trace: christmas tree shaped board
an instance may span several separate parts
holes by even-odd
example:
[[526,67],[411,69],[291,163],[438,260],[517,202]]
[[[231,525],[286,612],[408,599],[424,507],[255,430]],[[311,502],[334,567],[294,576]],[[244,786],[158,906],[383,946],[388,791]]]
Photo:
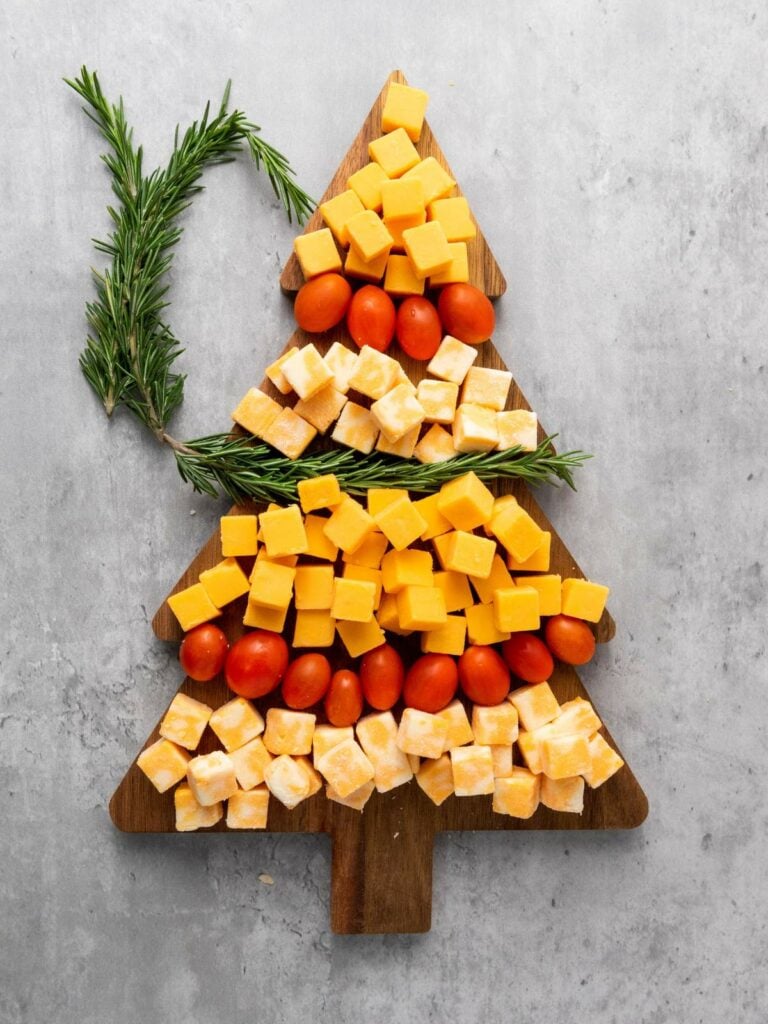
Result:
[[[269,803],[268,832],[328,833],[332,842],[331,925],[335,933],[423,932],[430,928],[433,838],[436,832],[464,830],[627,829],[639,826],[647,815],[647,799],[627,764],[598,789],[586,791],[583,814],[553,812],[541,804],[531,818],[523,819],[493,813],[489,796],[450,798],[436,807],[414,782],[381,794],[374,792],[362,813],[326,799],[322,790],[289,811],[274,798]],[[173,792],[158,793],[134,761],[111,799],[110,812],[116,827],[128,832],[175,832]],[[492,488],[497,494],[512,493],[543,529],[552,533],[551,572],[567,577],[584,577],[578,565],[523,483],[499,480]],[[400,71],[392,73],[328,189],[326,197],[344,188],[347,176],[367,162],[367,143],[380,134],[381,112],[389,81],[406,82]],[[506,283],[479,231],[470,255],[470,280],[493,298],[502,294]],[[172,590],[172,594],[197,582],[200,573],[221,561],[220,536],[216,530]],[[209,683],[197,683],[187,677],[179,691],[216,709],[233,697],[221,676]],[[559,702],[588,696],[574,668],[557,662],[550,684]],[[354,348],[343,325],[318,337],[296,330],[285,349],[312,341],[324,353],[335,340]],[[227,606],[218,622],[232,643],[243,633],[245,596]],[[184,634],[165,602],[153,619],[154,632],[163,640],[179,642]],[[426,123],[417,147],[422,157],[432,154],[445,169],[451,172]],[[303,280],[293,255],[280,276],[285,292],[297,291]],[[480,346],[476,365],[505,369],[491,341]],[[598,643],[610,640],[616,627],[606,611],[594,628]],[[424,365],[399,354],[404,367],[414,383],[424,376]],[[339,642],[326,652],[334,666],[351,664]],[[395,638],[407,663],[419,654],[411,639]],[[531,408],[513,381],[508,408]],[[209,727],[204,733],[197,753],[207,753],[219,746]],[[256,703],[261,711],[281,703],[279,689]],[[282,403],[286,399],[265,379],[261,388]],[[261,506],[250,504],[233,511],[258,512]],[[159,721],[144,748],[159,737]],[[209,831],[227,832],[223,819]],[[306,230],[321,226],[317,212]],[[240,559],[244,571],[250,572],[252,559]],[[606,728],[602,729],[606,741],[619,750]],[[289,616],[285,636],[293,635]]]

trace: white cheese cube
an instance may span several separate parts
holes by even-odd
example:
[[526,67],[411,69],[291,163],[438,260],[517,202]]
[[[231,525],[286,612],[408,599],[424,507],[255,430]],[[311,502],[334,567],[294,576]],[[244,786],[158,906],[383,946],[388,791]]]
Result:
[[207,705],[181,693],[177,693],[170,705],[163,719],[159,730],[160,736],[188,750],[195,750],[199,744],[201,738],[213,710]]
[[448,729],[447,723],[435,715],[410,707],[404,709],[398,729],[397,740],[398,747],[405,753],[433,759],[440,757],[445,747]]
[[450,753],[455,793],[457,797],[482,795],[492,793],[494,789],[493,759],[490,747],[474,744],[467,746],[453,748]]
[[329,749],[318,761],[318,769],[338,795],[343,798],[347,797],[366,783],[374,779],[374,767],[357,742],[347,739]]
[[261,734],[264,730],[264,721],[261,715],[251,702],[242,697],[238,697],[221,706],[210,715],[210,726],[228,752],[235,750]]
[[438,424],[433,424],[417,444],[414,451],[414,455],[422,464],[430,464],[448,460],[455,457],[457,453],[452,435]]
[[460,404],[457,409],[453,427],[453,442],[457,452],[492,451],[498,444],[498,433],[496,423],[496,413],[492,410],[475,404]]
[[388,454],[402,458],[412,458],[415,448],[419,438],[420,428],[420,424],[409,431],[396,441],[392,442],[387,439],[383,432],[380,434],[376,443],[376,450]]
[[467,345],[447,334],[443,339],[437,351],[427,366],[427,371],[435,377],[460,385],[464,380],[469,369],[477,357],[478,351],[476,347]]
[[234,765],[229,756],[222,751],[214,751],[205,755],[201,755],[191,759],[187,767],[187,780],[195,798],[202,806],[209,806],[229,798],[238,789]]
[[369,410],[352,401],[348,401],[342,410],[331,436],[334,441],[359,451],[364,454],[368,454],[372,451],[379,433],[378,425]]
[[365,805],[374,791],[374,782],[370,780],[357,789],[345,797],[341,797],[330,785],[326,786],[326,797],[327,799],[359,811],[362,811]]
[[513,765],[513,749],[511,745],[491,745],[493,765],[494,777],[497,778],[509,777],[512,773]]
[[485,745],[510,745],[517,740],[518,732],[518,715],[515,707],[506,700],[500,704],[492,706],[474,705],[472,713],[472,729],[476,742]]
[[419,427],[424,419],[424,410],[414,395],[412,386],[405,384],[398,384],[383,397],[372,404],[371,412],[381,430],[391,442],[396,442],[415,427]]
[[333,374],[313,344],[309,343],[290,356],[281,366],[282,374],[301,400],[307,400],[319,391],[333,380]]
[[531,732],[554,720],[560,713],[560,706],[547,681],[536,684],[530,684],[512,691],[506,699],[516,708],[521,724],[526,731]]
[[584,801],[584,779],[580,776],[553,780],[544,775],[540,781],[540,803],[554,811],[582,814]]
[[269,794],[268,787],[261,785],[246,792],[240,791],[233,794],[228,800],[226,822],[228,829],[263,829],[267,828]]
[[266,727],[263,737],[264,744],[269,752],[275,755],[302,755],[311,753],[316,718],[314,714],[274,707],[267,710]]
[[519,445],[524,451],[535,451],[538,445],[538,423],[536,414],[525,410],[511,410],[497,412],[497,430],[499,437],[498,450],[507,450]]
[[398,376],[399,365],[397,361],[368,345],[364,345],[360,350],[354,371],[349,379],[349,387],[374,400],[378,400],[388,393],[395,384]]
[[368,714],[359,720],[356,727],[357,738],[374,768],[374,782],[378,792],[383,793],[406,783],[414,777],[407,756],[397,745],[398,726],[391,711]]
[[324,434],[337,419],[347,401],[346,395],[336,389],[333,384],[329,384],[307,401],[299,400],[294,407],[294,412],[313,426],[320,434]]
[[425,416],[425,422],[433,422],[445,424],[451,424],[454,418],[458,399],[458,385],[447,381],[425,379],[419,382],[416,395],[418,401],[424,410]]
[[292,809],[309,796],[310,786],[310,780],[306,769],[293,758],[285,753],[274,759],[267,767],[265,771],[265,782],[270,792],[288,809]]
[[434,804],[439,806],[454,792],[453,773],[449,754],[443,754],[438,759],[425,761],[416,775],[416,782]]
[[470,722],[463,704],[459,699],[454,699],[450,704],[437,713],[437,717],[442,718],[447,723],[447,732],[444,750],[449,751],[458,746],[472,743],[474,738]]
[[498,412],[505,408],[512,380],[512,374],[508,371],[472,366],[468,371],[463,384],[461,402],[477,405],[492,409]]
[[349,389],[349,380],[355,369],[358,358],[358,353],[351,350],[339,342],[335,341],[323,359],[333,374],[333,385],[341,394],[346,394]]
[[305,450],[317,434],[316,429],[310,424],[295,413],[291,408],[285,407],[263,432],[262,439],[271,445],[288,458],[297,459]]
[[323,724],[316,727],[313,736],[313,764],[317,768],[319,760],[326,752],[343,741],[349,739],[354,739],[354,726],[338,727]]
[[286,395],[292,391],[292,388],[282,372],[282,365],[299,350],[297,346],[294,346],[278,358],[274,363],[266,368],[265,375],[280,393]]
[[141,752],[137,760],[137,765],[149,780],[159,793],[164,793],[185,777],[190,759],[189,753],[165,738],[161,738]]
[[174,791],[175,825],[176,830],[182,832],[188,832],[215,825],[223,817],[223,806],[221,802],[217,802],[209,806],[204,806],[198,803],[188,783],[181,783]]
[[258,736],[230,753],[230,758],[234,766],[238,783],[243,790],[249,790],[263,783],[265,770],[272,760],[272,756],[266,748],[261,737]]

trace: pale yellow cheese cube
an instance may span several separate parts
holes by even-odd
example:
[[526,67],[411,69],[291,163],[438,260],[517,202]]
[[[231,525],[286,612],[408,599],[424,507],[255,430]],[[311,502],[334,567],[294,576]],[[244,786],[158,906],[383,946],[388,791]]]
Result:
[[292,391],[292,387],[282,372],[282,367],[285,362],[298,351],[298,346],[294,346],[282,354],[275,362],[268,366],[265,372],[265,376],[270,380],[273,385],[281,394],[286,395]]
[[496,553],[493,558],[490,576],[486,578],[479,578],[471,575],[469,579],[476,592],[480,602],[484,604],[492,603],[495,590],[504,589],[515,586],[515,584],[501,557]]
[[331,516],[326,522],[324,529],[325,536],[331,540],[339,549],[345,552],[354,552],[367,538],[374,531],[375,523],[373,519],[358,501],[345,494],[342,501],[334,510]]
[[497,705],[488,706],[474,705],[472,712],[472,730],[476,743],[492,746],[501,745],[511,745],[516,741],[518,734],[518,715],[516,710],[507,700]]
[[261,529],[266,549],[267,556],[270,560],[304,553],[308,550],[308,543],[302,515],[300,508],[296,503],[276,510],[264,512],[261,516]]
[[366,209],[355,191],[348,189],[327,200],[319,205],[319,211],[326,225],[332,232],[338,243],[344,247],[348,246],[350,241],[347,229],[347,224],[351,217]]
[[498,450],[507,450],[519,446],[524,451],[535,451],[538,445],[538,423],[536,414],[525,410],[507,410],[498,412],[496,420],[498,436],[499,435]]
[[401,127],[413,142],[417,142],[420,137],[429,95],[423,90],[395,82],[390,82],[382,113],[382,131],[389,132]]
[[428,372],[439,379],[461,385],[465,379],[468,372],[478,355],[477,347],[465,344],[450,335],[445,335],[437,351],[427,366]]
[[527,819],[533,816],[539,804],[540,780],[538,776],[523,768],[514,767],[510,776],[495,779],[492,807],[495,813],[504,814],[523,819]]
[[407,755],[397,745],[398,726],[391,711],[368,714],[358,721],[356,728],[357,738],[374,769],[374,782],[378,792],[385,793],[412,780],[413,774]]
[[415,216],[425,210],[423,183],[418,179],[402,179],[387,180],[381,184],[382,208],[382,215],[384,220],[396,219]]
[[[423,295],[426,285],[426,279],[418,276],[412,263],[408,256],[392,252],[387,259],[383,289],[390,295],[398,296]],[[395,236],[393,235],[393,247],[395,243]]]
[[413,454],[418,461],[424,464],[431,464],[448,460],[454,458],[457,454],[452,435],[441,426],[437,424],[433,424],[416,445]]
[[264,721],[261,715],[251,702],[242,697],[236,697],[218,708],[210,717],[210,726],[228,752],[232,752],[261,734],[264,730]]
[[449,242],[465,242],[470,241],[476,237],[477,229],[470,213],[469,205],[465,197],[456,197],[437,199],[430,203],[428,207],[428,219],[440,221]]
[[232,413],[231,418],[245,430],[262,439],[266,431],[282,410],[282,406],[258,388],[251,388],[246,394]]
[[336,623],[336,629],[349,655],[354,658],[359,656],[385,643],[386,638],[376,619],[372,617],[369,621],[364,623],[348,621],[340,621]]
[[592,762],[587,738],[582,735],[563,736],[559,735],[545,735],[540,741],[540,754],[543,773],[553,779],[560,779],[581,774],[590,770]]
[[261,737],[257,736],[242,746],[232,751],[229,756],[234,766],[236,778],[241,789],[249,790],[263,783],[265,769],[272,760],[272,756],[266,748]]
[[228,829],[265,829],[267,825],[268,814],[269,792],[267,787],[261,785],[246,792],[241,790],[233,794],[228,800],[226,822]]
[[512,380],[512,374],[508,371],[472,366],[468,371],[463,383],[461,399],[462,403],[472,404],[499,411],[503,410],[506,404],[508,395]]
[[228,515],[220,518],[220,535],[222,555],[226,557],[244,556],[255,556],[258,550],[257,531],[257,515]]
[[309,796],[310,790],[310,777],[304,766],[298,763],[296,759],[286,754],[281,754],[268,764],[265,770],[265,782],[271,794],[287,808],[292,809]]
[[420,433],[420,424],[418,424],[396,441],[389,441],[383,433],[380,433],[376,443],[376,450],[388,454],[401,458],[408,459],[413,457]]
[[430,287],[435,288],[455,283],[467,283],[469,279],[469,264],[467,246],[463,241],[454,242],[448,241],[448,248],[451,258],[449,263],[441,270],[430,275],[429,281]]
[[321,757],[334,746],[348,739],[354,739],[354,726],[342,727],[337,727],[329,725],[317,725],[313,735],[313,762],[316,768]]
[[477,604],[465,609],[468,637],[471,644],[484,646],[502,642],[510,638],[510,633],[499,629],[495,624],[493,604]]
[[416,775],[416,783],[435,805],[440,806],[454,791],[453,772],[450,758],[448,754],[443,754],[437,759],[424,762]]
[[203,806],[198,803],[188,783],[182,783],[174,790],[175,830],[181,832],[189,832],[215,825],[223,816],[223,806],[221,802],[217,802],[209,806]]
[[338,555],[338,547],[326,536],[324,531],[328,520],[324,517],[308,514],[305,518],[304,523],[308,544],[307,554],[318,559],[334,562]]
[[197,802],[203,806],[209,806],[229,798],[238,789],[234,765],[230,757],[222,751],[217,750],[208,754],[200,755],[190,760],[187,766],[187,781]]
[[[404,249],[403,231],[426,223],[426,211],[422,211],[409,217],[395,218],[391,218],[387,220],[386,225],[389,232],[393,239],[393,243],[392,248],[393,252],[402,253]],[[400,274],[403,264],[395,264],[395,273]],[[412,266],[408,275],[414,281]],[[422,281],[422,293],[427,281]]]
[[457,451],[463,453],[477,451],[485,452],[492,451],[498,444],[498,433],[496,421],[496,413],[491,409],[479,405],[462,403],[457,408],[453,428],[453,442]]
[[167,603],[183,630],[188,631],[201,624],[219,616],[222,612],[211,600],[205,588],[200,582],[175,593],[168,597]]
[[379,432],[378,426],[370,411],[364,407],[352,401],[348,401],[342,410],[331,436],[334,441],[359,451],[363,454],[370,454],[376,442]]
[[277,609],[287,609],[290,604],[296,572],[293,568],[264,559],[256,560],[251,576],[251,587],[249,603]]
[[324,357],[324,361],[333,374],[333,385],[341,394],[346,394],[349,389],[349,381],[355,369],[358,359],[358,353],[338,342],[334,342]]
[[354,371],[349,379],[349,386],[374,401],[380,399],[392,389],[397,383],[399,363],[392,358],[368,345],[364,345],[360,351]]
[[192,751],[196,749],[212,713],[211,707],[182,693],[177,693],[173,699],[161,723],[159,731],[160,736],[188,750]]
[[347,797],[366,783],[374,779],[375,774],[373,765],[356,741],[352,739],[345,739],[330,748],[318,759],[317,768],[338,795],[343,798]]
[[450,754],[455,793],[457,797],[488,794],[494,792],[494,781],[492,753],[489,746],[479,745],[474,743],[467,746],[455,747],[451,749]]
[[333,373],[313,344],[309,343],[300,349],[284,362],[281,368],[283,374],[299,398],[306,401],[333,381]]
[[540,781],[540,802],[552,811],[582,814],[583,810],[584,798],[584,779],[580,776],[554,780],[543,774]]
[[327,272],[336,272],[342,270],[342,263],[331,231],[327,227],[298,236],[294,240],[294,250],[306,280]]
[[424,410],[414,395],[411,384],[399,384],[393,388],[383,397],[372,403],[371,412],[381,430],[390,441],[395,442],[415,427],[420,426],[424,419]]
[[379,212],[382,207],[381,187],[384,181],[389,180],[385,171],[377,162],[371,161],[359,170],[353,173],[347,180],[347,187],[355,192],[365,208]]
[[589,737],[602,728],[602,723],[590,702],[580,697],[578,697],[561,705],[558,716],[551,724],[550,733],[560,735],[572,735],[579,734]]
[[294,407],[294,412],[314,427],[320,434],[324,434],[337,419],[347,401],[347,397],[336,389],[333,384],[329,384],[307,400],[299,400]]
[[159,793],[164,793],[186,776],[190,755],[176,744],[165,738],[160,738],[141,752],[137,759],[137,765]]
[[543,682],[528,685],[517,688],[508,695],[507,700],[515,707],[522,725],[526,731],[531,732],[556,719],[560,712],[560,706],[548,682]]
[[444,750],[449,751],[456,747],[465,745],[473,742],[474,738],[470,722],[463,704],[459,699],[454,699],[451,703],[437,713],[437,716],[445,721],[447,726],[447,732]]
[[330,785],[326,786],[326,798],[331,801],[361,812],[374,791],[374,785],[373,781],[368,781],[345,797],[341,797]]
[[288,608],[271,608],[249,599],[243,619],[243,624],[249,628],[260,629],[281,633],[285,624]]
[[397,745],[405,753],[433,759],[440,757],[444,750],[448,731],[447,723],[438,716],[407,706],[402,713],[397,735]]
[[314,714],[277,707],[271,707],[266,713],[266,728],[263,735],[264,744],[269,752],[275,755],[302,755],[311,753],[316,718]]
[[350,244],[361,260],[368,263],[379,258],[391,249],[393,242],[392,236],[377,213],[371,210],[364,210],[352,216],[346,223],[346,230],[349,238]]
[[368,152],[369,158],[379,164],[385,172],[388,178],[397,178],[410,168],[419,163],[419,155],[407,133],[401,126],[387,134],[370,142],[368,146]]
[[459,656],[465,651],[467,628],[466,617],[462,615],[447,615],[446,621],[441,625],[429,630],[422,632],[420,641],[422,653],[439,653]]
[[333,507],[341,501],[342,495],[337,477],[333,473],[297,481],[297,490],[302,511],[306,513],[321,509]]
[[444,424],[452,424],[456,409],[458,394],[458,385],[448,381],[432,380],[425,378],[418,383],[416,398],[424,412],[425,422],[432,422]]
[[265,431],[262,439],[288,458],[294,460],[300,457],[318,433],[313,426],[299,416],[290,408],[286,407],[282,409],[280,413]]
[[511,745],[491,745],[491,749],[493,762],[494,778],[503,778],[511,776],[513,768],[513,749]]
[[371,283],[378,284],[385,273],[389,258],[389,250],[382,251],[381,255],[369,261],[363,260],[356,249],[350,245],[345,261],[344,268],[344,276],[361,279]]
[[[425,203],[430,204],[436,200],[448,196],[457,184],[432,155],[422,160],[404,173],[403,177],[407,180],[418,178],[423,184]],[[442,225],[435,221],[439,225],[444,237]]]
[[226,558],[215,566],[200,573],[199,579],[210,599],[217,608],[221,608],[249,591],[249,579],[239,566],[235,558]]
[[420,278],[425,278],[446,268],[451,262],[451,252],[442,227],[438,222],[433,221],[403,231],[402,235],[406,253],[412,263],[415,275]]
[[624,761],[610,746],[600,734],[596,734],[588,742],[588,749],[590,757],[590,765],[582,774],[588,785],[592,788],[598,788],[618,771],[624,765]]
[[[344,563],[353,565],[362,566],[372,569],[376,569],[380,567],[383,556],[389,545],[387,538],[381,533],[377,531],[369,534],[361,544],[353,552],[345,552],[342,557]],[[369,499],[368,514],[374,515]]]

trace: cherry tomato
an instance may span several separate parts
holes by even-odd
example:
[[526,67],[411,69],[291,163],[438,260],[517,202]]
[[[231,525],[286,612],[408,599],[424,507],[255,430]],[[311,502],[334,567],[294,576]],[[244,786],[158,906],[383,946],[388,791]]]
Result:
[[459,659],[458,668],[459,679],[464,693],[473,703],[490,706],[501,703],[510,691],[510,675],[509,668],[494,648],[486,646],[469,646]]
[[232,645],[225,663],[225,675],[228,686],[238,695],[248,698],[260,697],[276,688],[284,674],[288,664],[288,648],[283,636],[263,629],[247,633]]
[[467,344],[479,344],[489,339],[493,333],[495,324],[495,315],[493,306],[485,294],[477,288],[467,283],[454,283],[446,286],[441,290],[438,300],[438,312],[445,332]]
[[354,725],[361,716],[363,708],[363,692],[359,677],[356,673],[350,670],[338,670],[332,677],[329,688],[326,694],[324,705],[326,714],[331,725],[338,727]]
[[546,643],[554,656],[566,664],[577,665],[585,664],[592,659],[595,649],[595,638],[590,627],[582,620],[561,614],[552,617],[546,623],[544,630]]
[[442,327],[436,308],[428,299],[418,296],[412,296],[404,299],[397,311],[395,329],[397,340],[404,352],[413,358],[419,360],[431,359],[439,347],[442,337]]
[[348,281],[338,273],[325,273],[305,283],[297,293],[294,306],[294,314],[298,326],[307,332],[321,332],[329,330],[344,318],[352,297],[352,290]]
[[366,285],[357,291],[353,296],[347,312],[347,326],[350,334],[359,347],[368,345],[382,352],[386,351],[390,344],[394,335],[396,314],[394,305],[389,295],[380,288],[372,285]]
[[297,658],[289,664],[282,681],[282,696],[285,703],[289,708],[297,710],[308,708],[323,699],[330,685],[331,679],[331,667],[327,657],[318,653],[306,653]]
[[458,684],[458,671],[455,660],[448,654],[428,654],[419,658],[409,669],[405,681],[403,695],[405,705],[425,712],[436,713],[448,705],[455,696]]
[[547,680],[551,677],[554,666],[552,656],[546,645],[540,638],[529,632],[516,632],[502,646],[502,654],[504,659],[514,675],[528,683],[538,683]]
[[179,652],[180,663],[187,676],[196,681],[205,682],[210,680],[220,673],[223,668],[229,644],[222,630],[211,624],[203,624],[189,631],[182,641]]
[[360,679],[365,699],[370,706],[377,710],[390,710],[399,698],[403,689],[404,671],[402,659],[398,653],[392,646],[384,644],[365,654],[360,665]]

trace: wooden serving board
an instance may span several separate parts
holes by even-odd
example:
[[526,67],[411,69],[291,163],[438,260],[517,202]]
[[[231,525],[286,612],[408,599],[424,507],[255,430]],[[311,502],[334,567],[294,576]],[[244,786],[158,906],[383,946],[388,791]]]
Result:
[[[332,841],[331,926],[335,933],[425,932],[430,928],[433,837],[442,830],[630,829],[640,825],[648,813],[647,798],[627,764],[597,791],[587,788],[583,815],[556,813],[541,806],[529,821],[493,814],[490,797],[452,798],[436,808],[414,782],[383,795],[375,792],[361,813],[327,800],[322,791],[290,812],[274,799],[270,801],[268,832],[329,833]],[[159,795],[134,762],[111,799],[110,812],[115,825],[126,832],[174,832],[173,792]],[[524,484],[500,481],[492,487],[497,494],[512,492],[543,528],[552,531],[551,571],[566,576],[583,576],[581,569]],[[377,135],[386,84],[326,195],[339,190],[349,174],[367,161],[367,141]],[[506,284],[482,236],[478,234],[477,247],[471,261],[473,280],[489,294],[501,295]],[[218,531],[211,536],[171,592],[197,582],[199,573],[221,560]],[[203,685],[186,678],[179,691],[217,708],[232,697],[222,677]],[[574,669],[559,664],[550,683],[560,702],[579,696],[590,699]],[[336,340],[353,347],[343,327],[319,336],[296,331],[285,347],[313,342],[323,353]],[[160,639],[179,643],[183,634],[165,602],[153,618],[153,629]],[[242,634],[245,597],[227,607],[218,622],[232,642]],[[491,342],[481,345],[476,365],[506,368]],[[292,256],[280,277],[283,289],[290,292],[302,283]],[[607,611],[594,629],[599,643],[614,636],[615,624]],[[419,146],[422,154],[432,153],[449,169],[427,126]],[[419,654],[413,638],[391,638],[409,662]],[[327,653],[336,667],[353,664],[339,642]],[[400,354],[404,367],[415,382],[424,375],[424,366]],[[513,381],[509,408],[531,408]],[[263,714],[270,705],[280,703],[279,691],[255,702]],[[219,745],[208,728],[199,747],[204,754]],[[260,386],[280,402],[286,401],[266,379]],[[144,746],[158,738],[160,719]],[[228,831],[223,821],[208,831],[220,833]],[[285,628],[289,641],[294,623],[290,614]],[[605,727],[606,740],[618,750],[615,740]],[[247,504],[240,511],[260,511],[260,506]],[[244,570],[250,571],[252,559],[241,559]],[[397,71],[388,80],[405,81]],[[368,404],[362,396],[352,395],[355,400]]]

